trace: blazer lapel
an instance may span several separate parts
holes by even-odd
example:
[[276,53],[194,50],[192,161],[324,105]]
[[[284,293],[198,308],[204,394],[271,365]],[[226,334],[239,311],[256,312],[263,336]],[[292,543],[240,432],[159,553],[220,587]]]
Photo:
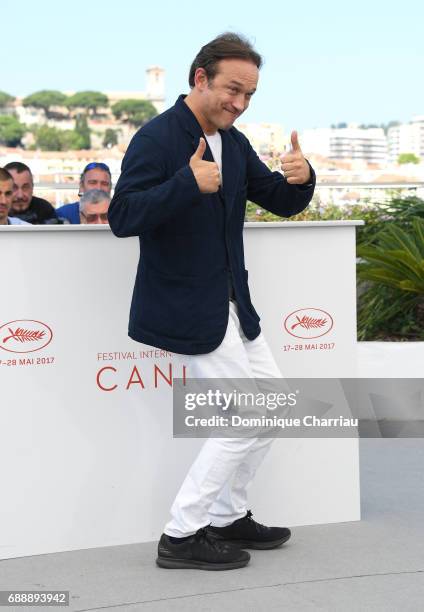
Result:
[[[218,194],[221,198],[224,204],[226,217],[228,219],[236,197],[240,171],[240,153],[237,146],[227,130],[219,130],[222,141],[222,168],[223,186],[219,189]],[[214,160],[211,150],[200,125],[192,112],[184,101],[185,95],[180,95],[174,107],[184,129],[190,134],[193,154],[198,146],[200,137],[204,137],[207,145],[203,160],[213,162]]]

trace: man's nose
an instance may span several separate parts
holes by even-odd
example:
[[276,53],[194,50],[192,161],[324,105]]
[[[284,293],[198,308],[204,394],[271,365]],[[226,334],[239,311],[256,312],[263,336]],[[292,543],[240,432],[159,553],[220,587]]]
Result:
[[243,94],[239,94],[233,101],[233,105],[237,112],[242,112],[244,111],[246,107],[246,103],[245,98]]

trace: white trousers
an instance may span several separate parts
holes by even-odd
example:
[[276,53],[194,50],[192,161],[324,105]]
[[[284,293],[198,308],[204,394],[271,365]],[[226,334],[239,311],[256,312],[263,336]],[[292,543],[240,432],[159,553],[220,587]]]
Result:
[[[247,490],[258,468],[269,449],[273,438],[243,438],[208,438],[191,467],[171,507],[171,519],[165,526],[164,533],[170,536],[182,537],[194,534],[198,529],[209,524],[220,527],[228,525],[245,515],[247,510]],[[222,343],[217,349],[209,353],[200,355],[174,355],[179,360],[187,366],[187,378],[283,378],[262,333],[253,341],[248,340],[242,330],[237,314],[237,304],[230,300],[229,320],[226,334]]]

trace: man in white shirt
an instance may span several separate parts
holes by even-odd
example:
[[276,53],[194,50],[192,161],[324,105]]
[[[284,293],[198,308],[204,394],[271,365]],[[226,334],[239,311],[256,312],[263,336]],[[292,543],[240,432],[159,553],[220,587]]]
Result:
[[[246,110],[256,89],[262,59],[247,40],[234,33],[226,33],[203,46],[193,61],[189,75],[190,93],[179,97],[175,105],[141,128],[131,141],[122,164],[122,169],[109,210],[109,225],[117,237],[139,236],[141,254],[130,313],[129,334],[133,340],[174,352],[174,362],[186,365],[189,378],[252,379],[282,377],[259,325],[260,318],[251,302],[244,260],[242,233],[247,198],[279,216],[289,217],[304,210],[312,199],[316,176],[301,151],[296,132],[292,132],[292,150],[281,159],[284,173],[272,172],[257,156],[246,137],[233,126],[234,121]],[[221,570],[245,567],[251,558],[245,548],[266,550],[281,546],[291,537],[290,528],[264,526],[254,520],[247,504],[247,491],[273,440],[266,437],[210,438],[206,441],[183,481],[171,507],[170,518],[159,541],[157,563],[161,568]]]

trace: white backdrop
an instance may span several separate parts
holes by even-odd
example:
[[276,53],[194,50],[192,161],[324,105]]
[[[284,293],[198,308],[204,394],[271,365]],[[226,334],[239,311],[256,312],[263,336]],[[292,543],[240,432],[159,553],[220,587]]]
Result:
[[[106,226],[0,227],[0,254],[3,264],[0,329],[1,437],[0,453],[2,500],[0,508],[0,558],[154,540],[160,535],[173,499],[186,472],[203,440],[172,439],[171,389],[165,378],[182,374],[172,369],[172,356],[136,342],[127,337],[128,312],[138,257],[138,239],[116,239]],[[253,302],[262,319],[262,328],[285,377],[328,377],[355,376],[355,224],[346,222],[312,223],[247,224],[245,231],[246,262]],[[290,526],[360,519],[358,445],[355,439],[277,439],[258,474],[250,492],[250,506],[259,521]],[[309,319],[320,320],[320,329],[308,329],[300,323]]]

